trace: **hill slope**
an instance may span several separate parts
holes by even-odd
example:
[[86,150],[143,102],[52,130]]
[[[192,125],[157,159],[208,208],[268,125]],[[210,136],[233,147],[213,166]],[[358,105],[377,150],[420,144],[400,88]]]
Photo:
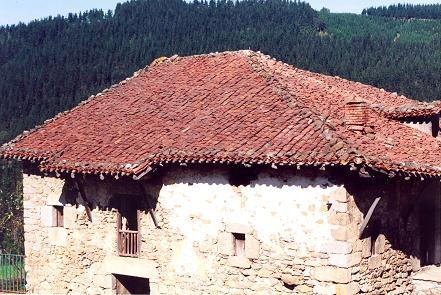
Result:
[[389,17],[411,19],[409,18],[430,19],[441,19],[441,4],[420,4],[416,5],[410,4],[395,4],[387,7],[386,6],[376,7],[371,7],[363,10],[362,13],[364,15],[371,15]]
[[256,1],[248,0],[235,3],[231,1],[217,1],[188,3],[181,0],[140,0],[118,5],[114,14],[97,10],[79,15],[51,18],[22,25],[0,28],[0,142],[9,139],[20,132],[76,104],[88,96],[124,78],[137,69],[143,67],[159,56],[186,55],[207,52],[250,48],[261,51],[301,68],[333,75],[337,75],[399,92],[418,99],[431,100],[438,98],[441,92],[438,74],[441,68],[441,51],[440,22],[404,21],[355,15],[317,13],[306,4],[281,0]]

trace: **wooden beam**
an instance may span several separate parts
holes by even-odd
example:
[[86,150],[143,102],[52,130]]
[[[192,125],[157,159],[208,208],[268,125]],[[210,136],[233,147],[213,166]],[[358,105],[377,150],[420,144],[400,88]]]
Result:
[[153,205],[151,203],[150,197],[145,189],[145,188],[141,182],[139,182],[140,187],[143,194],[146,198],[147,203],[148,207],[148,211],[150,214],[154,224],[156,228],[160,228],[159,223],[158,225],[157,219],[155,213],[153,209]]
[[137,257],[140,257],[142,241],[141,238],[142,238],[141,233],[141,214],[140,210],[137,210],[137,219],[138,229],[138,233],[136,237],[137,239],[136,241]]
[[76,177],[76,181],[80,195],[83,200],[85,204],[86,213],[88,217],[89,221],[93,222],[92,221],[91,206],[92,206],[91,202],[88,201],[84,188],[83,183],[77,178]]
[[359,233],[359,237],[361,237],[364,231],[367,226],[370,219],[371,218],[374,211],[376,207],[381,199],[381,197],[377,197],[374,201],[369,209],[367,214],[363,221],[362,225],[361,225]]

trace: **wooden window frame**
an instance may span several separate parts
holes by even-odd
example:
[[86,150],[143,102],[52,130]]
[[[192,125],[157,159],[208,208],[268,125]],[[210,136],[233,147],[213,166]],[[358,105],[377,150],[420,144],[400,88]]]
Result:
[[53,219],[53,227],[64,227],[64,206],[60,205],[55,205],[57,206],[53,206],[52,217],[53,215],[52,221]]

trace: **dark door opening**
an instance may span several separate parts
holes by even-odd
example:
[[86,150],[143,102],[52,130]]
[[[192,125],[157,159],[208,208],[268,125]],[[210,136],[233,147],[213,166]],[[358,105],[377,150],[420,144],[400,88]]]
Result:
[[117,231],[118,253],[120,256],[135,257],[139,257],[141,239],[139,231],[140,216],[139,203],[139,197],[131,195],[117,195],[112,198],[110,203],[111,207],[117,209]]
[[118,209],[118,219],[121,229],[125,230],[138,231],[138,215],[137,217],[138,209],[138,197],[130,195],[119,195],[114,198],[114,202]]
[[420,240],[421,262],[421,266],[436,265],[441,264],[441,194],[439,180],[427,185],[426,192],[422,197],[420,204],[420,225],[421,229],[420,233],[421,235]]
[[116,275],[115,273],[116,283],[116,294],[118,295],[141,294],[150,294],[150,292],[149,279],[145,278],[133,277],[134,276]]

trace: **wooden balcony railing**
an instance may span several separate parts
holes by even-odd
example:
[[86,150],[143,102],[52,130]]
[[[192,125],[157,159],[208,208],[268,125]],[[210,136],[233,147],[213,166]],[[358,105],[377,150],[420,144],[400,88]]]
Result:
[[139,231],[125,230],[120,230],[122,229],[118,230],[118,252],[119,256],[134,257],[139,257],[140,243],[140,236],[138,232]]

